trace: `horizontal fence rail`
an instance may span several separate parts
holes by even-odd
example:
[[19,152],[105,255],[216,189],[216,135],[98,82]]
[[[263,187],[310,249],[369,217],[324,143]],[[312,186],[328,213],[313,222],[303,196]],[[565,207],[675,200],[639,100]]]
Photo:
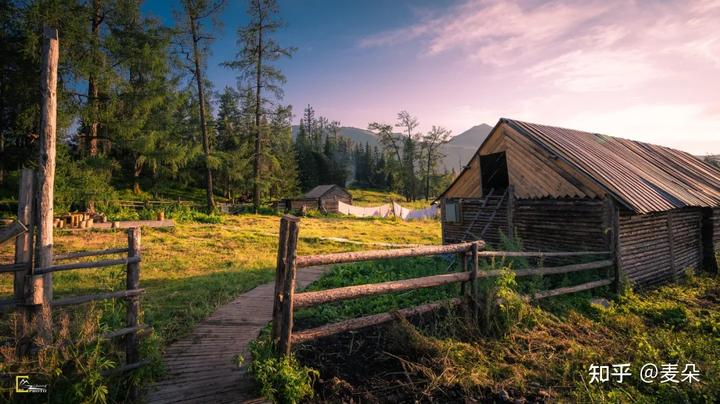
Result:
[[[467,302],[472,306],[475,319],[479,318],[479,302],[478,279],[501,276],[508,270],[494,270],[480,271],[479,258],[512,257],[562,257],[607,256],[611,258],[578,264],[510,270],[517,277],[562,274],[614,267],[615,263],[611,251],[540,252],[480,251],[486,246],[482,240],[471,242],[438,246],[427,246],[386,250],[376,250],[305,256],[296,256],[299,228],[299,219],[286,214],[281,220],[273,312],[272,337],[280,353],[288,355],[293,344],[390,321],[400,316],[405,317],[425,313],[443,307],[454,307]],[[462,272],[435,275],[371,284],[355,285],[324,290],[295,293],[295,280],[297,268],[374,260],[455,254],[461,262]],[[304,308],[326,303],[377,295],[441,286],[461,282],[463,298],[456,298],[343,321],[293,333],[293,311],[298,308]],[[529,296],[523,296],[523,300],[530,301],[588,290],[612,284],[613,276],[608,278],[572,286],[536,292]]]
[[30,265],[29,263],[16,263],[14,264],[4,264],[0,265],[0,273],[9,273],[23,271],[29,269]]
[[141,261],[141,257],[135,256],[136,257],[131,257],[90,262],[73,263],[71,264],[55,265],[48,267],[35,269],[34,275],[38,275],[54,272],[81,269],[86,269],[101,268],[120,265],[124,265],[138,263]]
[[73,259],[88,257],[93,256],[109,255],[118,254],[123,254],[128,252],[128,248],[112,248],[114,249],[99,250],[85,251],[54,255],[54,261],[59,261]]
[[112,292],[108,292],[89,295],[76,296],[60,299],[56,299],[51,302],[51,306],[55,307],[81,304],[99,300],[105,300],[117,298],[125,298],[137,296],[144,293],[144,289],[133,289],[131,290],[124,290]]
[[[384,259],[389,259],[438,255],[468,252],[471,250],[473,243],[462,243],[449,245],[416,247],[388,250],[374,250],[331,254],[300,256],[296,258],[296,264],[298,268],[314,266]],[[479,240],[480,248],[484,247],[485,243]]]
[[384,313],[356,318],[293,333],[292,338],[292,343],[299,343],[343,332],[380,324],[394,320],[400,317],[408,317],[426,313],[445,307],[449,308],[461,305],[465,302],[462,298],[453,298],[447,300],[430,303],[410,308],[401,309],[388,313]]

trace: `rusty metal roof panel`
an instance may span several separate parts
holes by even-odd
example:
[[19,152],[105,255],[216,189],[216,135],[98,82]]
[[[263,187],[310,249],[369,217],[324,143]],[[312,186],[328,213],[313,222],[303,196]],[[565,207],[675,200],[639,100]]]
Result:
[[690,206],[720,206],[720,171],[688,153],[666,147],[599,134],[530,123],[502,118],[500,122],[505,123],[549,152],[563,159],[601,185],[611,194],[627,207],[639,213],[646,213]]
[[304,195],[304,198],[312,199],[319,198],[323,196],[338,185],[330,184],[328,185],[319,185],[315,187],[309,191]]

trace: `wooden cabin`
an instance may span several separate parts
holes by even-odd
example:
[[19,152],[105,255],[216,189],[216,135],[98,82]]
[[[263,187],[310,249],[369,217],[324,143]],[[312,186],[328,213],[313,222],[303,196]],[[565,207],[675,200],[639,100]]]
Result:
[[503,235],[520,238],[525,250],[546,251],[581,251],[610,250],[615,253],[619,273],[636,286],[646,287],[676,279],[688,268],[718,270],[714,253],[720,249],[720,171],[688,153],[665,147],[598,134],[523,122],[502,118],[497,124],[461,173],[440,197],[442,213],[442,235],[444,243],[481,239],[497,246]]
[[328,185],[318,185],[305,194],[300,198],[292,199],[288,201],[286,206],[291,210],[302,210],[303,206],[308,210],[317,210],[334,213],[338,213],[338,200],[347,204],[352,204],[352,195],[346,189],[334,184]]

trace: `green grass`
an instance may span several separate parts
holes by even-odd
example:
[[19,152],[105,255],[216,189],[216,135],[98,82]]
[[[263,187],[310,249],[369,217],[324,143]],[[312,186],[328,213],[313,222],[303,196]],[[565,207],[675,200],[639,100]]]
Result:
[[[277,237],[280,217],[271,215],[224,216],[221,224],[210,224],[190,222],[180,223],[169,229],[143,229],[142,242],[141,286],[147,290],[141,300],[146,322],[152,325],[165,344],[186,335],[196,323],[206,317],[220,305],[260,284],[273,280],[277,249]],[[364,242],[385,242],[407,244],[436,244],[440,242],[439,222],[428,221],[408,222],[393,220],[360,220],[345,218],[305,218],[301,220],[298,254],[314,254],[375,248],[379,247],[326,241],[324,237],[335,237]],[[115,289],[121,285],[119,267],[111,270],[79,270],[54,273],[54,292],[57,297],[90,293]],[[73,232],[55,231],[55,253],[100,249],[126,246],[127,235],[122,231],[92,231]],[[0,295],[12,295],[12,278],[4,273],[0,278]],[[13,249],[8,245],[0,248],[0,262],[11,262]]]
[[353,205],[360,206],[377,206],[389,203],[393,201],[397,202],[402,206],[411,209],[421,209],[429,207],[433,200],[427,201],[423,199],[411,202],[407,202],[405,197],[397,193],[364,189],[350,189],[349,191],[353,197]]
[[[350,397],[363,397],[367,400],[451,400],[455,397],[496,398],[509,393],[513,397],[565,402],[717,402],[720,397],[720,280],[714,276],[690,276],[681,284],[669,285],[644,293],[628,291],[606,308],[589,304],[592,295],[611,297],[607,288],[549,299],[538,305],[530,305],[517,298],[519,293],[596,279],[600,274],[582,276],[566,275],[546,281],[515,279],[510,275],[485,282],[481,290],[506,302],[490,310],[488,323],[468,331],[463,317],[435,319],[441,325],[424,323],[418,329],[403,321],[381,331],[353,333],[352,337],[324,340],[298,347],[302,365],[320,369],[319,394],[326,401],[346,400]],[[419,304],[458,295],[457,286],[446,286],[387,295],[362,298],[300,310],[296,316],[299,329]],[[423,276],[444,272],[448,266],[443,260],[424,258],[336,266],[332,271],[310,287],[315,290]],[[643,383],[638,374],[644,363],[680,363],[680,372],[687,363],[694,363],[701,372],[701,383]],[[630,362],[633,375],[622,383],[589,383],[588,367],[593,363],[604,365]],[[515,262],[513,268],[523,267],[522,263]]]

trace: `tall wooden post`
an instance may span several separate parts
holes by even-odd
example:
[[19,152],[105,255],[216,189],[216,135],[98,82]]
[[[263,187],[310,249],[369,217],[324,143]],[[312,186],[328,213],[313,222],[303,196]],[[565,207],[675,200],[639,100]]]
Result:
[[280,325],[282,321],[282,308],[285,274],[285,266],[287,259],[287,246],[289,231],[289,222],[297,219],[292,216],[284,215],[281,219],[279,233],[279,242],[276,269],[275,285],[273,299],[273,306],[272,329],[271,335],[273,343],[277,344],[280,337]]
[[293,302],[296,279],[296,272],[297,268],[296,263],[296,253],[298,241],[299,227],[299,219],[295,218],[295,220],[288,220],[288,233],[286,262],[284,266],[285,270],[285,278],[283,284],[282,317],[279,344],[278,348],[281,355],[289,355],[291,350],[291,337],[293,326]]
[[14,275],[14,295],[17,305],[17,312],[20,317],[16,333],[23,338],[29,335],[30,330],[25,327],[30,321],[28,307],[25,305],[26,301],[26,290],[25,281],[28,276],[33,256],[34,212],[34,186],[35,174],[33,170],[26,168],[22,168],[21,173],[18,202],[18,213],[17,220],[27,227],[28,231],[16,238],[15,251],[15,264],[26,264],[27,268],[22,270],[16,271]]
[[[126,364],[130,365],[139,362],[139,353],[137,332],[130,332],[125,338]],[[139,295],[126,298],[127,305],[126,318],[126,327],[131,328],[137,327],[138,323],[139,307]],[[128,235],[128,258],[140,257],[141,253],[141,232],[140,228],[130,228],[127,233]],[[126,290],[132,290],[139,289],[140,269],[140,261],[136,261],[127,263],[126,286]],[[135,400],[136,392],[133,386],[129,394],[131,400]]]
[[[57,72],[59,53],[59,43],[57,29],[45,27],[43,33],[43,50],[41,76],[41,110],[39,152],[39,163],[37,197],[38,210],[36,247],[37,255],[35,267],[48,267],[52,265],[53,247],[53,223],[54,213],[53,206],[56,151]],[[38,318],[41,336],[49,338],[51,335],[50,303],[52,299],[52,273],[47,274],[33,278],[33,303],[42,305],[43,315]]]

